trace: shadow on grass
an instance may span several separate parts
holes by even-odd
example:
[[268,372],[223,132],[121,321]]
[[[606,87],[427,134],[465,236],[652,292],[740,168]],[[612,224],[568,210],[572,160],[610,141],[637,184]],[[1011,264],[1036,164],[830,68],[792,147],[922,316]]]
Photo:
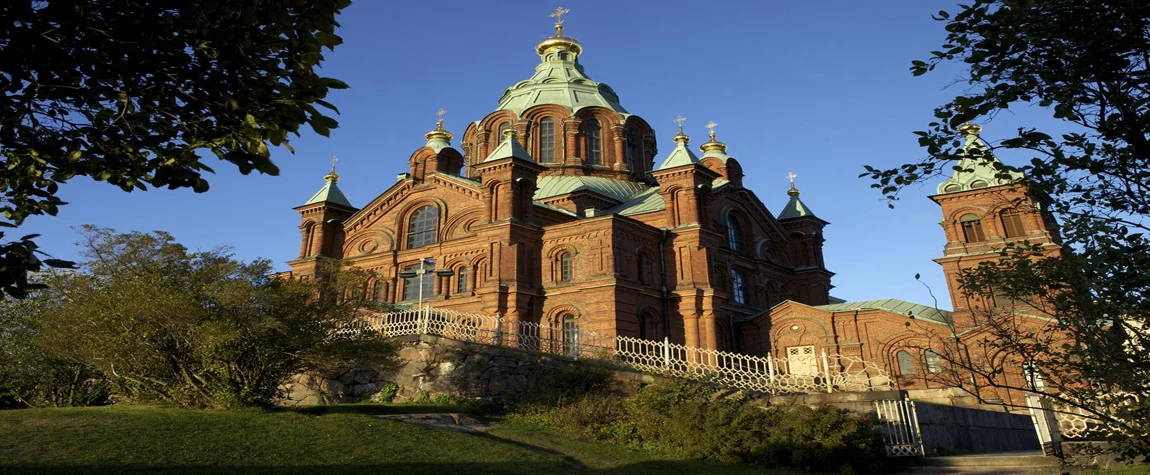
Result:
[[53,475],[80,474],[109,475],[113,474],[134,475],[230,474],[275,474],[286,475],[326,473],[345,474],[361,474],[401,473],[405,475],[424,474],[563,474],[579,473],[613,475],[617,474],[664,475],[671,473],[719,474],[728,473],[729,467],[718,466],[702,468],[695,464],[671,461],[651,461],[599,470],[590,469],[574,463],[566,465],[523,463],[456,463],[434,464],[423,463],[303,465],[285,466],[136,466],[92,465],[51,466],[37,465],[0,465],[0,474],[22,475],[41,474]]
[[309,406],[305,407],[276,409],[276,411],[293,412],[301,414],[318,416],[332,414],[379,415],[440,413],[470,413],[478,411],[476,407],[461,405],[436,405],[430,404],[426,405],[414,404],[380,404],[365,403],[363,404],[342,404]]

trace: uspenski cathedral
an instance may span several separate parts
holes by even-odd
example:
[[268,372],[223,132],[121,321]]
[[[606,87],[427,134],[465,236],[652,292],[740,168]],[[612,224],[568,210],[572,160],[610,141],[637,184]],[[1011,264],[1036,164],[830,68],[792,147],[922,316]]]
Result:
[[[713,122],[706,141],[694,148],[678,117],[678,132],[665,143],[645,119],[629,111],[611,86],[591,79],[578,60],[584,49],[579,41],[564,35],[562,19],[555,24],[555,34],[534,46],[540,62],[529,77],[504,89],[493,112],[467,125],[457,147],[441,116],[394,183],[370,201],[355,207],[340,190],[334,166],[322,188],[297,209],[301,216],[299,257],[289,262],[292,276],[312,277],[321,258],[341,258],[375,275],[366,292],[376,301],[499,315],[506,319],[625,336],[672,341],[689,346],[788,358],[791,372],[816,371],[815,353],[824,350],[886,364],[900,388],[925,388],[931,384],[921,377],[939,365],[921,350],[922,324],[976,334],[972,313],[996,303],[958,293],[958,271],[995,257],[1006,241],[1023,238],[1059,249],[1050,216],[1038,206],[1021,209],[1011,204],[1030,199],[1026,189],[983,163],[967,162],[930,197],[941,206],[946,248],[939,262],[950,286],[953,312],[893,299],[845,302],[830,297],[832,275],[823,260],[823,230],[828,224],[803,202],[793,180],[785,196],[761,196],[745,186],[742,166],[716,134]],[[984,147],[975,124],[963,128],[967,148]]]

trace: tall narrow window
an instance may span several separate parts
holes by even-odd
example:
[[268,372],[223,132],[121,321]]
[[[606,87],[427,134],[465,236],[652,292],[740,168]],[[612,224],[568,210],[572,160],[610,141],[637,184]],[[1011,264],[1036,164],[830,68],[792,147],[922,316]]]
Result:
[[899,373],[902,376],[915,376],[914,358],[910,353],[904,350],[900,350],[896,355],[896,357]]
[[625,162],[629,170],[631,170],[634,175],[643,175],[643,170],[636,168],[636,145],[633,132],[628,131],[626,135],[625,141],[624,154]]
[[578,350],[578,328],[573,315],[569,314],[565,314],[562,318],[563,346],[563,354],[570,356],[577,356]]
[[960,218],[964,240],[968,243],[981,242],[986,240],[979,217],[974,214],[966,214]]
[[501,143],[505,140],[507,136],[504,132],[511,128],[510,122],[503,122],[498,126],[499,142]]
[[744,249],[743,231],[740,223],[733,213],[728,214],[727,221],[728,245],[731,250],[740,251]]
[[573,272],[573,265],[571,253],[565,252],[559,258],[560,267],[559,280],[562,282],[569,282],[572,280]]
[[414,277],[404,279],[403,290],[403,300],[419,300],[421,296],[424,301],[431,298],[434,294],[436,276],[434,272],[435,265],[429,261],[424,263],[410,265],[403,268],[403,272],[419,272],[420,266],[423,265],[423,273]]
[[1030,361],[1023,363],[1023,373],[1027,387],[1032,390],[1040,392],[1045,389],[1045,384],[1041,374],[1034,362]]
[[438,222],[438,210],[435,206],[430,205],[419,208],[410,216],[407,235],[407,248],[415,248],[434,243],[436,242],[436,234]]
[[1020,214],[1014,210],[1009,210],[1002,213],[1001,218],[1006,238],[1013,238],[1022,237],[1024,234],[1023,224]]
[[647,283],[647,278],[646,274],[647,268],[645,256],[642,252],[638,252],[636,256],[637,275],[639,283]]
[[456,278],[457,279],[456,288],[457,293],[462,293],[467,292],[468,288],[468,284],[469,274],[467,267],[459,267]]
[[384,301],[383,288],[383,282],[380,280],[376,280],[373,285],[372,296],[375,302],[380,302]]
[[541,120],[539,126],[540,148],[540,163],[555,163],[555,123],[554,119],[548,117]]
[[591,165],[602,165],[602,143],[600,123],[595,119],[589,119],[586,124],[587,146],[587,163]]
[[942,372],[942,361],[940,356],[934,349],[927,349],[925,352],[925,363],[927,372],[931,374],[937,374]]
[[745,276],[742,271],[732,268],[730,270],[731,284],[731,290],[733,301],[737,304],[746,304],[747,300],[746,281]]

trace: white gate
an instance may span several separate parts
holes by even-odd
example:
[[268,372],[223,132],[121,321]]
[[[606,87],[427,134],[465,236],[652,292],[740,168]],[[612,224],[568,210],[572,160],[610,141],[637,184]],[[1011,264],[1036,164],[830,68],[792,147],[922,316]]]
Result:
[[798,376],[817,376],[819,372],[814,346],[796,346],[787,348],[787,368],[790,374]]
[[907,400],[881,400],[873,402],[880,424],[880,430],[883,435],[887,455],[892,457],[921,456],[925,455],[914,402]]

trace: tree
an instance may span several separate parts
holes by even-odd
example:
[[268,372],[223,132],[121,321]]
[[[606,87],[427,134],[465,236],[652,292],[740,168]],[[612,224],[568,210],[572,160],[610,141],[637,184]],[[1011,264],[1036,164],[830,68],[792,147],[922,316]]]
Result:
[[[275,403],[283,385],[293,375],[312,370],[327,372],[364,362],[382,370],[393,366],[395,345],[377,333],[355,331],[355,324],[370,303],[352,295],[366,280],[365,272],[334,268],[324,270],[328,277],[320,283],[268,277],[271,267],[267,261],[243,262],[231,258],[225,250],[190,252],[166,233],[122,233],[87,225],[82,230],[85,261],[60,290],[64,296],[37,316],[35,342],[55,358],[96,367],[109,381],[115,398],[136,402],[160,401],[190,407],[268,406]],[[318,298],[320,294],[346,296],[342,298]]]
[[[338,124],[316,107],[337,110],[324,100],[330,89],[347,88],[343,82],[316,74],[325,48],[332,49],[343,41],[335,33],[335,16],[350,0],[186,0],[169,2],[141,0],[12,0],[0,4],[0,155],[5,172],[0,175],[2,226],[15,227],[34,214],[54,215],[64,202],[57,196],[60,184],[82,175],[131,191],[163,187],[207,191],[210,185],[204,175],[213,171],[200,155],[204,150],[244,172],[279,173],[270,159],[269,145],[290,147],[287,140],[305,124],[324,137]],[[26,275],[45,266],[68,266],[64,261],[38,259],[33,235],[11,242],[0,242],[0,290],[20,298],[30,288]]]
[[[1129,1],[1071,0],[975,0],[952,16],[943,10],[934,18],[945,24],[946,42],[925,61],[913,61],[912,74],[923,75],[948,62],[964,63],[966,90],[934,111],[935,120],[916,134],[928,157],[893,169],[866,168],[876,187],[893,201],[903,187],[933,179],[953,167],[962,152],[956,129],[966,122],[992,119],[996,114],[1018,106],[1042,106],[1075,130],[1055,137],[1032,128],[1019,129],[1016,136],[992,144],[994,152],[1011,151],[1031,156],[1028,163],[1012,168],[982,156],[983,163],[993,164],[1006,179],[1010,172],[1023,172],[1027,187],[1057,216],[1067,253],[1048,257],[1025,243],[1003,247],[1002,260],[965,273],[960,282],[968,293],[1022,300],[1037,296],[1036,307],[1025,310],[1052,318],[1054,341],[1045,333],[1012,325],[1001,310],[987,309],[983,329],[988,347],[1025,359],[1045,382],[1044,394],[1098,417],[1145,453],[1150,449],[1145,437],[1150,431],[1150,332],[1150,248],[1147,242],[1150,176],[1150,3]],[[955,357],[953,363],[984,370],[990,384],[1008,386],[997,370]]]

